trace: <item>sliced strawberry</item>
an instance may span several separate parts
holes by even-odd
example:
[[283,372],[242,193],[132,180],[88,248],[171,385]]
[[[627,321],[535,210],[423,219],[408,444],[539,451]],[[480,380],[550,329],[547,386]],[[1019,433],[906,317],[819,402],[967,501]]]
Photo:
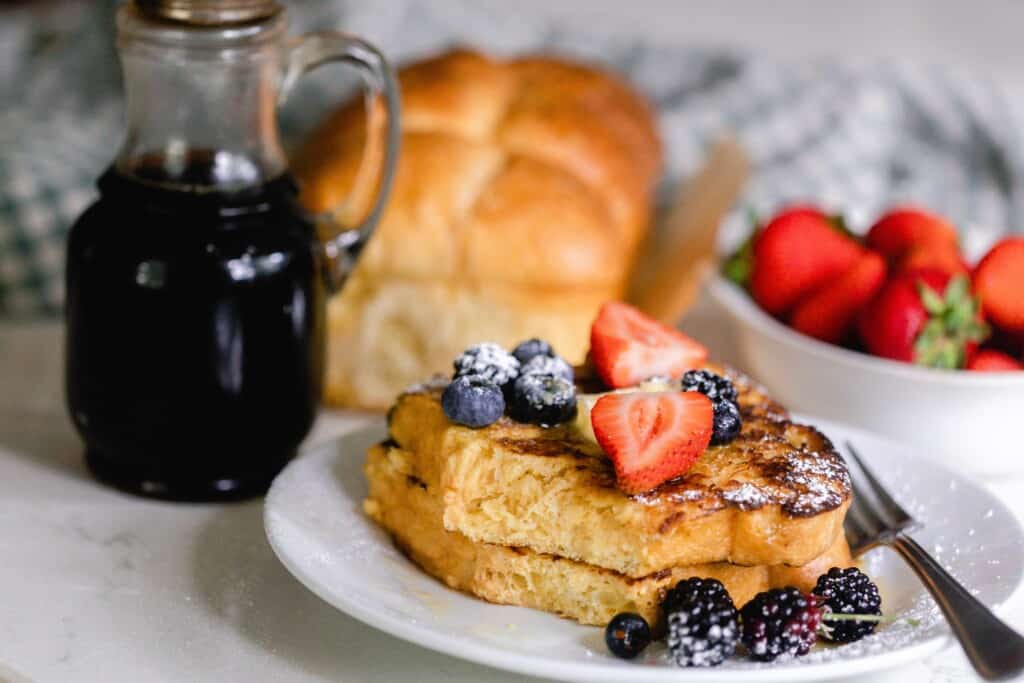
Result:
[[605,384],[614,388],[633,386],[653,376],[681,377],[683,373],[700,365],[708,358],[706,348],[680,332],[645,315],[636,308],[620,302],[609,302],[603,305],[592,325],[590,338],[592,362],[598,374]]
[[761,307],[772,315],[784,315],[800,300],[829,280],[849,269],[863,250],[855,241],[838,229],[821,213],[801,207],[795,210],[784,211],[767,224],[755,240],[753,247],[753,262],[750,281],[751,294]]
[[1001,330],[1013,334],[1024,334],[1024,236],[1004,239],[994,246],[978,264],[973,277],[974,288],[980,299],[983,312],[990,321]]
[[975,353],[967,364],[966,368],[973,371],[990,372],[1018,371],[1024,370],[1024,366],[1014,358],[1002,352],[990,349],[985,349]]
[[615,468],[618,486],[622,491],[632,494],[650,490],[690,469],[709,445],[713,429],[713,405],[707,397],[697,392],[638,392],[603,395],[591,408],[591,423],[598,443],[611,460]]
[[942,244],[956,248],[958,237],[956,229],[945,219],[933,213],[917,207],[906,206],[892,209],[880,218],[869,231],[865,239],[867,246],[881,253],[892,261],[898,261],[913,247],[930,244]]
[[791,326],[805,334],[830,343],[838,343],[847,338],[853,327],[857,315],[884,285],[886,276],[886,262],[877,252],[865,251],[853,266],[836,280],[826,284],[796,306],[790,320]]

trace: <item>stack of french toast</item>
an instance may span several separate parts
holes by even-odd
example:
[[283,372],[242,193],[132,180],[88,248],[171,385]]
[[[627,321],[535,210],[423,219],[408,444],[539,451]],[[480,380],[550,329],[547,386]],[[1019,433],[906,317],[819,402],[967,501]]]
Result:
[[[496,377],[506,384],[496,399],[510,406],[485,426],[462,418],[449,399],[461,373],[457,362],[455,381],[441,377],[402,393],[388,415],[389,439],[370,449],[365,467],[370,491],[364,507],[416,564],[451,587],[495,603],[533,607],[592,625],[604,625],[617,613],[634,612],[655,625],[665,591],[689,576],[720,580],[738,607],[760,592],[788,585],[808,592],[827,569],[853,565],[842,528],[851,495],[848,471],[828,439],[814,428],[792,422],[785,411],[744,375],[699,358],[687,360],[688,374],[713,378],[731,387],[741,420],[728,439],[717,438],[718,423],[668,448],[674,453],[698,440],[696,455],[660,475],[650,489],[638,491],[618,443],[633,441],[599,421],[598,408],[603,397],[675,396],[667,390],[673,371],[621,388],[621,369],[601,372],[600,339],[594,338],[590,366],[574,369],[571,417],[560,422],[527,419],[515,407],[521,384],[537,384]],[[672,411],[663,410],[637,431],[650,444],[660,443],[651,436]],[[556,377],[534,403],[563,400]],[[643,463],[641,479],[662,469],[659,462]],[[644,423],[642,409],[627,405],[625,413]],[[470,397],[486,409],[487,394],[479,391]]]

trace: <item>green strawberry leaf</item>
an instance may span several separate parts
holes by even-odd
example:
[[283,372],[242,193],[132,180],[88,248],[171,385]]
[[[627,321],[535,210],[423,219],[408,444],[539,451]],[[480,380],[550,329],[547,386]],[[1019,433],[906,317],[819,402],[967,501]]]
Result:
[[946,301],[930,287],[922,281],[918,281],[917,286],[920,299],[925,309],[929,314],[937,316],[943,314],[946,309]]
[[921,302],[930,318],[921,329],[914,343],[914,362],[929,367],[955,369],[963,367],[966,361],[966,351],[968,344],[985,342],[990,333],[990,329],[981,318],[979,301],[970,293],[969,281],[966,276],[961,275],[951,279],[941,296],[920,280],[917,284]]
[[750,234],[736,250],[724,260],[721,267],[722,273],[726,278],[740,286],[745,288],[749,286],[753,265],[753,244],[760,229],[760,219],[754,208],[748,207],[747,212],[751,227]]
[[843,213],[839,213],[827,215],[827,220],[833,228],[841,234],[858,242],[861,239],[850,229]]

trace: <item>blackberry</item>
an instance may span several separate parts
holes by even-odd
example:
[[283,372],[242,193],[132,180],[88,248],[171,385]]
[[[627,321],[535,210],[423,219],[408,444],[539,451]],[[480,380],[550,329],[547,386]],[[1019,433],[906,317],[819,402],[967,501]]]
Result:
[[651,631],[648,623],[642,616],[634,613],[621,613],[614,616],[605,628],[605,641],[609,649],[615,656],[626,659],[633,659],[646,648],[651,640]]
[[865,574],[855,567],[843,569],[833,567],[827,573],[820,576],[812,593],[821,598],[820,604],[824,605],[826,609],[824,619],[828,627],[824,634],[829,640],[846,643],[856,641],[874,632],[877,626],[877,621],[859,620],[829,620],[829,614],[848,614],[881,616],[881,600],[877,587]]
[[563,377],[553,375],[532,373],[520,375],[513,383],[509,408],[510,415],[518,421],[532,423],[547,427],[570,420],[576,413],[576,396],[574,384]]
[[537,338],[532,338],[522,342],[513,349],[512,354],[520,363],[526,365],[533,357],[540,356],[555,357],[556,355],[551,345],[547,342]]
[[736,403],[738,399],[738,392],[730,380],[708,370],[689,370],[682,376],[681,385],[683,391],[697,391],[705,395],[714,402],[720,399]]
[[454,362],[455,378],[470,375],[480,376],[499,386],[504,386],[515,379],[519,373],[520,364],[517,359],[495,343],[485,342],[468,347]]
[[740,432],[742,425],[742,419],[737,404],[731,401],[720,399],[713,402],[713,432],[711,440],[711,445],[718,445],[731,442]]
[[713,446],[730,442],[738,435],[743,423],[738,406],[738,392],[730,380],[707,370],[691,370],[684,374],[681,381],[681,386],[684,391],[696,391],[705,395],[712,401],[714,412],[714,426],[711,442]]
[[722,584],[714,579],[691,578],[680,582],[666,593],[661,605],[666,621],[668,634],[667,641],[669,649],[677,665],[691,667],[719,665],[734,653],[739,637],[739,627],[735,605]]
[[463,375],[453,380],[444,391],[441,398],[443,412],[452,422],[474,428],[484,427],[494,423],[501,417],[505,409],[505,401],[500,387],[483,376],[475,375]]
[[520,375],[531,374],[543,374],[559,376],[564,378],[570,382],[574,382],[574,372],[571,366],[562,358],[555,356],[538,355],[533,357],[522,365],[520,371]]
[[742,628],[741,639],[752,658],[761,661],[773,661],[782,654],[805,655],[816,641],[818,627],[822,618],[822,611],[813,598],[792,587],[787,587],[759,593],[740,610]]

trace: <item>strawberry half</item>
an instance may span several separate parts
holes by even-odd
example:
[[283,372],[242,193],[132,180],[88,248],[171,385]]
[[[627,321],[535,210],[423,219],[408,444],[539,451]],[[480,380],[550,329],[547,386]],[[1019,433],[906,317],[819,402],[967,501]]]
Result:
[[707,350],[702,345],[678,331],[647,316],[634,307],[618,302],[610,302],[603,305],[592,325],[590,339],[591,360],[597,373],[605,384],[614,388],[633,386],[653,376],[681,377],[683,373],[698,366],[707,359]]
[[1007,354],[995,350],[987,349],[983,349],[974,354],[967,364],[966,368],[971,371],[990,372],[1019,371],[1024,370],[1024,366],[1015,359]]
[[591,408],[591,423],[598,443],[615,466],[618,488],[631,494],[647,491],[688,471],[707,448],[713,431],[713,405],[705,395],[695,392],[638,392],[603,395]]

